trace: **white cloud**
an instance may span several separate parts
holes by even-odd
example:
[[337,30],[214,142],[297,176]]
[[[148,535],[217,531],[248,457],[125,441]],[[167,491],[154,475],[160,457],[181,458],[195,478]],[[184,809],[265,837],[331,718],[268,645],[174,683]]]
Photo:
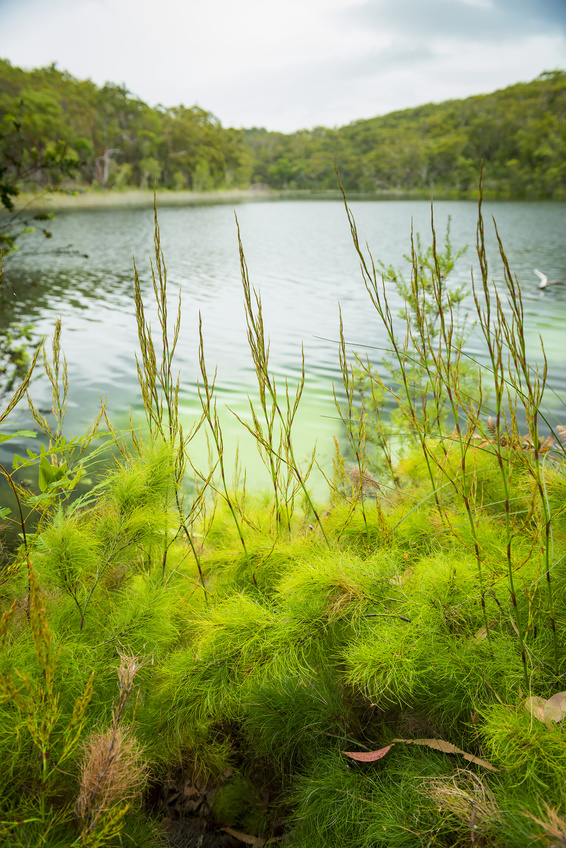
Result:
[[150,104],[197,104],[215,113],[226,126],[262,126],[285,131],[317,125],[337,125],[421,103],[489,91],[519,80],[531,79],[543,70],[566,66],[563,0],[368,0],[288,0],[284,5],[267,0],[188,0],[55,0],[0,0],[0,55],[24,67],[48,65],[53,61],[79,78],[121,83]]

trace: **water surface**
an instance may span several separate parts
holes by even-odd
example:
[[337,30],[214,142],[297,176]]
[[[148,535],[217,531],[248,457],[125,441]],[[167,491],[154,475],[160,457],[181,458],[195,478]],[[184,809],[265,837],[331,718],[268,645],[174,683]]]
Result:
[[[198,413],[198,320],[201,315],[208,371],[217,370],[217,393],[229,454],[238,443],[250,484],[264,483],[255,446],[235,417],[225,410],[225,403],[242,417],[247,415],[248,396],[254,396],[255,378],[246,339],[235,214],[238,220],[251,280],[261,295],[265,322],[271,341],[271,368],[280,382],[297,380],[304,348],[306,384],[297,431],[299,452],[306,457],[316,442],[319,462],[329,470],[333,448],[332,435],[342,436],[333,401],[333,384],[340,381],[336,341],[338,333],[340,303],[349,348],[379,359],[385,343],[383,331],[366,293],[343,205],[337,201],[282,201],[249,204],[166,208],[159,212],[162,246],[166,261],[172,313],[178,292],[182,291],[183,319],[177,366],[181,371],[181,410],[187,425]],[[137,336],[133,300],[133,260],[137,266],[153,326],[157,322],[152,304],[150,258],[153,253],[154,214],[149,210],[116,209],[58,214],[48,249],[71,248],[89,257],[42,253],[26,256],[26,249],[6,263],[0,332],[18,323],[33,323],[36,337],[52,335],[56,316],[62,316],[63,346],[69,365],[70,399],[67,420],[68,434],[80,433],[96,416],[100,396],[108,398],[108,411],[117,428],[127,427],[130,409],[138,420],[142,410],[136,375]],[[522,287],[530,355],[536,362],[539,333],[543,336],[550,368],[548,407],[564,424],[563,403],[566,397],[564,342],[566,327],[566,286],[540,292],[533,268],[566,280],[566,203],[486,203],[484,207],[491,275],[497,284],[503,278],[491,216],[495,217],[512,268]],[[410,246],[411,229],[430,239],[430,205],[419,201],[357,201],[352,203],[361,242],[367,242],[375,259],[402,268]],[[475,203],[442,201],[435,204],[435,222],[439,240],[451,215],[453,246],[470,246],[453,273],[454,282],[469,281],[471,268],[476,266],[474,245],[477,210]],[[32,395],[40,407],[50,407],[50,390],[45,379],[36,378]],[[12,427],[30,426],[29,414],[22,408],[12,419]],[[473,355],[483,356],[480,344],[472,337],[468,348]],[[402,308],[394,292],[390,292],[393,312]],[[7,444],[1,460],[10,462]],[[205,448],[200,443],[194,450],[204,456]]]

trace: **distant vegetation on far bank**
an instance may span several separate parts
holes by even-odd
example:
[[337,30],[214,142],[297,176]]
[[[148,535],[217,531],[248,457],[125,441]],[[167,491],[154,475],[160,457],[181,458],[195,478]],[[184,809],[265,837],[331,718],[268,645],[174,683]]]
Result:
[[53,66],[26,72],[0,59],[0,183],[28,190],[62,184],[117,189],[153,187],[201,192],[262,186],[276,190],[323,191],[336,190],[335,160],[347,192],[426,192],[467,194],[475,189],[481,161],[484,166],[484,190],[503,197],[566,199],[566,72],[558,70],[544,73],[530,83],[519,83],[491,94],[417,107],[331,129],[322,127],[285,134],[257,128],[242,130],[224,128],[215,116],[197,106],[152,107],[131,95],[125,87],[108,83],[102,87],[75,78]]

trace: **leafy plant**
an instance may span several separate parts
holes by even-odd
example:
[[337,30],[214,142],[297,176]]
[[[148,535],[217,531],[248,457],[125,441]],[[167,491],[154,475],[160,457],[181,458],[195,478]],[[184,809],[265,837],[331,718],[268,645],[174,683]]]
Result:
[[52,232],[42,225],[54,217],[51,213],[35,212],[27,206],[17,211],[15,204],[16,198],[20,195],[23,183],[34,177],[38,179],[40,175],[47,175],[48,179],[55,179],[66,174],[72,174],[78,166],[79,156],[61,138],[48,143],[41,150],[38,145],[30,146],[24,136],[23,126],[30,118],[30,110],[22,98],[11,104],[11,109],[0,111],[0,202],[6,213],[0,224],[0,260],[12,252],[18,250],[18,242],[24,234],[33,233],[38,226],[43,236],[48,239],[52,237]]

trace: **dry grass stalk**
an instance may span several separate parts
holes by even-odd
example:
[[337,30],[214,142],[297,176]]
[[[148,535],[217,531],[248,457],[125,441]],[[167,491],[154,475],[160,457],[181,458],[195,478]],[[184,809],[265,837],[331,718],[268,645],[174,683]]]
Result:
[[[566,848],[566,820],[560,816],[557,810],[545,804],[546,816],[546,820],[539,819],[526,810],[525,813],[526,816],[544,829],[544,833],[548,840],[549,848]],[[536,838],[540,838],[540,834],[536,834]]]
[[119,695],[117,703],[113,713],[113,726],[117,726],[124,708],[127,700],[133,688],[135,676],[143,664],[135,655],[120,654],[120,664],[117,670],[119,690]]
[[128,698],[133,689],[135,676],[143,664],[138,658],[132,655],[121,654],[117,673],[118,677],[119,693],[113,712],[113,721],[109,729],[92,734],[85,746],[85,753],[81,774],[80,792],[74,808],[82,823],[82,834],[92,834],[105,814],[123,804],[122,811],[126,811],[129,802],[138,797],[146,781],[147,771],[141,748],[130,730],[121,726],[120,721]]
[[421,792],[434,801],[438,808],[452,814],[467,825],[470,829],[472,845],[476,844],[476,838],[482,839],[494,827],[500,815],[499,809],[493,794],[479,776],[468,770],[459,769],[450,776],[433,778],[424,781]]
[[83,831],[91,832],[95,829],[102,816],[114,807],[137,797],[142,789],[146,778],[146,767],[141,754],[141,749],[134,737],[126,730],[120,727],[113,727],[108,730],[93,734],[85,745],[85,755],[81,776],[81,786],[75,809],[83,824]]
[[357,465],[348,470],[348,476],[355,492],[360,493],[362,490],[364,493],[372,491],[381,490],[378,482],[372,474],[367,471],[360,473],[360,469]]

